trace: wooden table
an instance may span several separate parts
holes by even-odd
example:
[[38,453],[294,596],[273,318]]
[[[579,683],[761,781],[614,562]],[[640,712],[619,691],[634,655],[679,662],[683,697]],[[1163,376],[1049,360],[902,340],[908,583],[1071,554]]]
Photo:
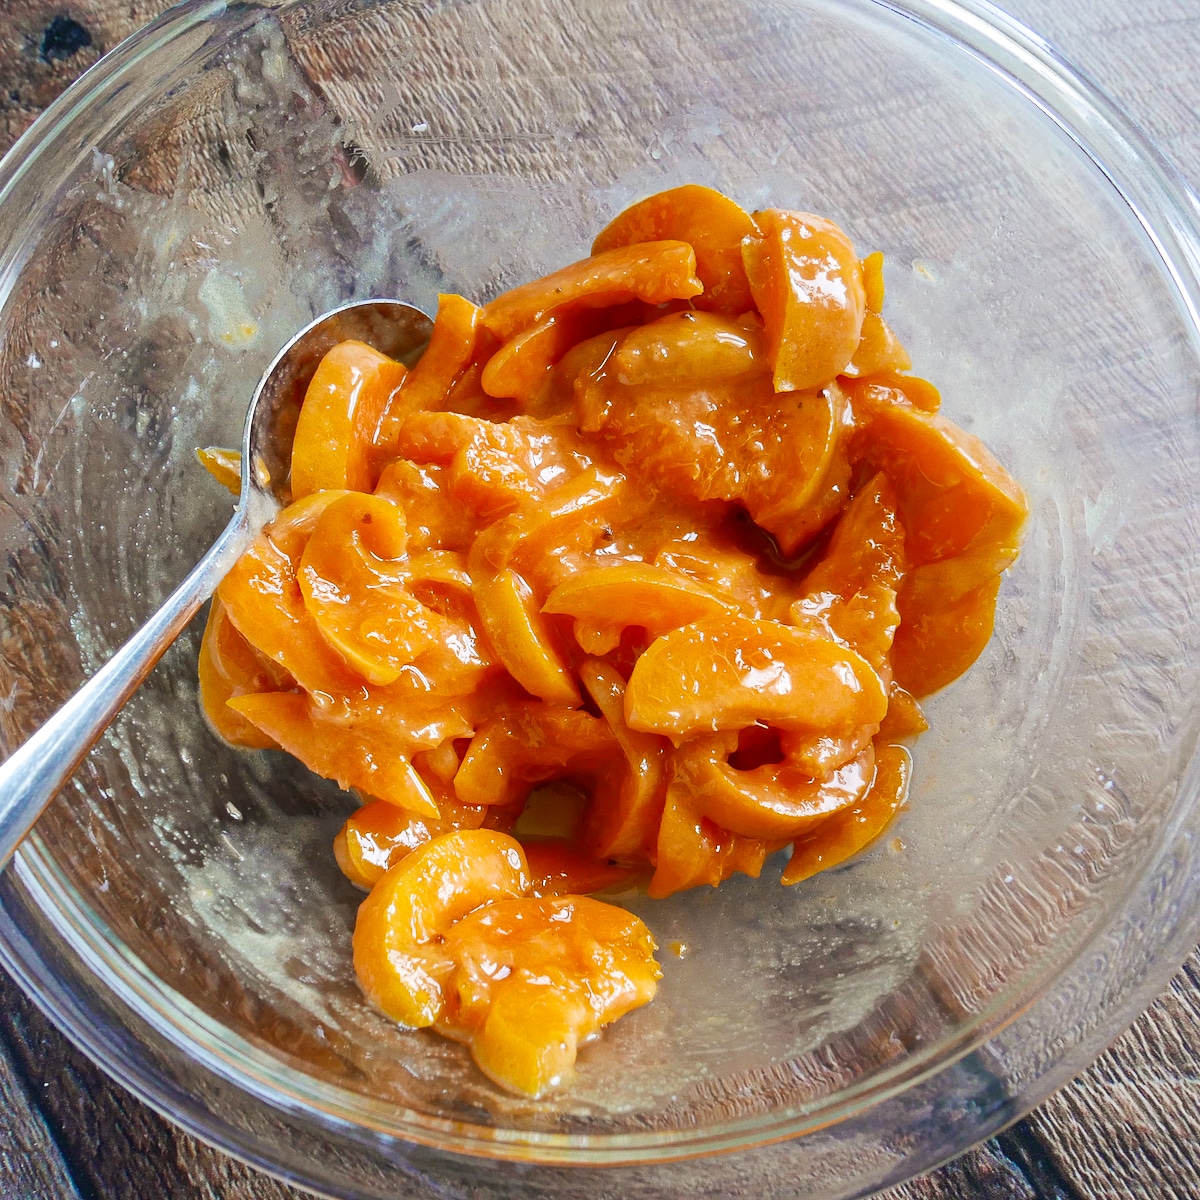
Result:
[[[990,1200],[1114,1200],[1125,1197],[1183,1200],[1200,1196],[1200,1136],[1200,957],[1196,951],[1150,1010],[1084,1074],[1007,1132],[929,1175],[886,1194],[890,1200],[980,1197]],[[268,1200],[300,1194],[243,1166],[177,1130],[106,1078],[53,1028],[6,977],[0,974],[0,1196],[14,1200],[172,1200],[177,1197]],[[1043,34],[1120,100],[1198,189],[1200,181],[1200,0],[1007,0],[1010,11]],[[103,52],[167,6],[164,0],[0,0],[0,150],[4,150],[49,102]]]

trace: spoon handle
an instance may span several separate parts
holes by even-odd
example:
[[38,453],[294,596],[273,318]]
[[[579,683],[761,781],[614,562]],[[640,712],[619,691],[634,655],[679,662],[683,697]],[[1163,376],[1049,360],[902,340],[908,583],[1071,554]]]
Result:
[[86,684],[0,765],[0,869],[6,866],[19,843],[135,690],[215,588],[249,542],[249,519],[240,506],[230,523],[199,562],[165,602]]

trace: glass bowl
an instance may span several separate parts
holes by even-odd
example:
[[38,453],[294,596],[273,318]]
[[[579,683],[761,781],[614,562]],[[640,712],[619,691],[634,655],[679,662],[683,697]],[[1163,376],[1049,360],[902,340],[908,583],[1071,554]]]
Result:
[[663,945],[685,942],[688,956],[665,955],[661,995],[584,1051],[575,1090],[543,1102],[517,1101],[486,1084],[457,1045],[394,1028],[362,1003],[351,973],[349,933],[359,895],[339,875],[328,847],[353,800],[277,755],[236,753],[215,741],[198,716],[195,676],[199,623],[178,642],[0,879],[0,950],[4,962],[71,1038],[132,1090],[188,1129],[251,1162],[328,1195],[621,1196],[853,1196],[902,1180],[997,1130],[1079,1070],[1152,996],[1200,936],[1194,894],[1200,848],[1196,776],[1200,561],[1194,482],[1200,469],[1197,208],[1169,170],[1107,102],[1019,26],[976,0],[746,0],[312,0],[306,3],[184,3],[122,45],[64,94],[0,165],[1,494],[0,734],[10,749],[106,658],[182,577],[225,521],[230,501],[194,462],[197,445],[235,442],[254,382],[279,345],[311,316],[357,296],[396,295],[430,308],[439,289],[481,298],[585,254],[591,233],[632,198],[685,181],[717,186],[751,208],[770,204],[825,212],[886,259],[890,317],[952,418],[984,437],[1026,487],[1033,507],[1025,552],[1002,589],[996,638],[970,675],[931,701],[908,808],[883,842],[843,868],[786,890],[771,875],[637,906]]

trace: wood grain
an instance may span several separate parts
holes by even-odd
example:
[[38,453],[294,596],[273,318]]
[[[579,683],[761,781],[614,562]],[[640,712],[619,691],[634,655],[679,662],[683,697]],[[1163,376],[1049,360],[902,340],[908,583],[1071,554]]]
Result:
[[[1196,1132],[1200,1107],[1200,953],[1194,954],[1156,1003],[1091,1068],[1009,1131],[930,1174],[886,1193],[887,1200],[1183,1200],[1200,1196]],[[0,1196],[17,1200],[150,1200],[199,1197],[226,1200],[280,1200],[300,1193],[241,1165],[183,1133],[114,1084],[62,1037],[8,979],[0,973]],[[1014,14],[1045,33],[1106,85],[1194,181],[1200,181],[1200,6],[1193,0],[1152,0],[1130,7],[1121,0],[1008,0]],[[0,0],[0,149],[6,149],[58,92],[116,42],[167,7],[165,0]]]

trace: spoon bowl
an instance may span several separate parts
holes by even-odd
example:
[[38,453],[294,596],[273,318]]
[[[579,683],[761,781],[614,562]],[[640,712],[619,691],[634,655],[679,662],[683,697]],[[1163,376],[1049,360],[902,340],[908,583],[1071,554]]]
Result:
[[357,339],[409,366],[421,355],[433,326],[429,316],[401,300],[379,299],[352,302],[319,316],[284,345],[263,374],[249,406],[243,432],[240,500],[227,526],[199,562],[165,602],[87,683],[0,766],[0,870],[5,866],[38,817],[178,635],[212,593],[238,557],[286,501],[293,435],[303,397],[322,357],[338,342]]

